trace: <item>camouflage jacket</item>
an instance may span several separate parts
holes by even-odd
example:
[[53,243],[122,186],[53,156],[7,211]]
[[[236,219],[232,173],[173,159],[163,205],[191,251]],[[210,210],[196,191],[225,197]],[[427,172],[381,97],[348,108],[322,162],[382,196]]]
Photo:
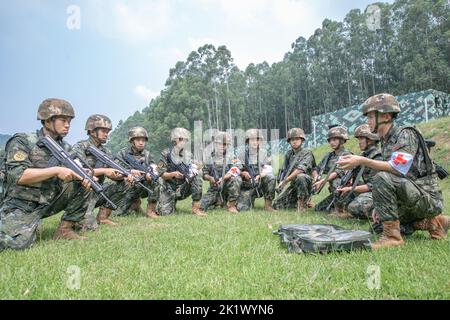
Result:
[[[33,168],[47,168],[52,155],[48,149],[37,147],[37,142],[44,137],[43,128],[35,133],[26,134],[22,133],[16,134],[8,141],[5,149],[6,155],[5,170],[6,168],[6,196],[5,203],[14,199],[34,203],[34,205],[48,205],[62,190],[63,182],[56,177],[31,185],[22,186],[17,184],[26,169]],[[65,150],[70,152],[70,145],[62,141],[58,141]]]
[[[368,167],[365,167],[363,172],[362,175],[362,179],[368,186],[371,191],[373,186],[372,182],[373,178],[377,172],[377,171]],[[377,160],[382,160],[382,156],[380,150],[375,146],[371,146],[365,151],[361,154],[363,156],[370,159]]]
[[[310,150],[306,149],[300,148],[296,151],[292,148],[285,153],[284,163],[284,167],[287,171],[291,166],[292,168],[291,172],[286,172],[286,177],[291,174],[294,169],[302,170],[306,174],[311,175],[312,171],[315,166],[315,158],[313,154]],[[291,163],[295,160],[295,164]]]
[[[384,161],[390,161],[394,152],[402,152],[411,155],[413,159],[411,166],[406,175],[409,179],[415,180],[419,178],[427,176],[427,167],[425,161],[425,154],[419,144],[419,140],[416,133],[412,129],[396,126],[394,125],[382,139],[381,137],[382,157]],[[431,172],[435,172],[434,164],[432,164]]]
[[[319,172],[321,167],[322,168],[325,164],[325,167],[324,174],[328,174],[331,169],[334,165],[340,156],[342,156],[352,154],[344,148],[342,148],[342,149],[338,154],[334,151],[331,152],[325,155],[325,156],[314,170],[315,171]],[[335,172],[337,173],[339,178],[341,178],[345,174],[345,170],[339,169],[340,168],[335,168]],[[326,164],[324,163],[328,160],[327,159],[330,154],[331,154],[331,156]]]
[[131,155],[137,160],[143,163],[148,166],[154,162],[148,150],[144,150],[141,152],[137,151],[132,147],[128,147],[123,149],[116,155],[121,159],[124,160],[126,155]]
[[[72,151],[77,154],[80,158],[87,162],[90,167],[93,168],[99,167],[97,165],[97,159],[92,155],[88,154],[87,156],[86,151],[89,146],[94,146],[105,153],[107,155],[112,157],[112,153],[109,149],[102,145],[99,147],[97,147],[92,138],[87,139],[89,140],[84,140],[80,141],[74,145]],[[99,183],[103,183],[106,177],[102,176],[97,178],[99,178]]]
[[246,164],[247,157],[249,157],[248,162],[249,165],[253,165],[256,176],[260,174],[261,170],[264,165],[272,166],[272,158],[268,154],[267,150],[265,148],[261,148],[257,151],[253,151],[249,150],[248,145],[237,155],[239,160],[242,165],[242,171],[248,171]]
[[[221,178],[224,170],[226,174],[231,168],[235,167],[239,169],[239,171],[243,169],[242,164],[237,157],[236,157],[230,152],[225,155],[216,154],[216,152],[212,152],[209,156],[207,156],[205,160],[205,164],[202,169],[203,173],[203,179],[206,174],[213,176],[213,165],[217,174],[217,178]],[[225,163],[225,168],[224,166]]]
[[[171,168],[168,163],[169,163],[169,156],[175,164],[185,163],[188,167],[193,165],[193,157],[190,151],[183,150],[178,154],[175,153],[174,149],[169,149],[169,148],[162,151],[161,156],[158,162],[157,168],[159,176],[161,176],[165,173],[175,172],[174,168]],[[176,187],[183,184],[186,181],[182,179],[170,179],[164,181],[169,184],[172,188],[176,189]]]

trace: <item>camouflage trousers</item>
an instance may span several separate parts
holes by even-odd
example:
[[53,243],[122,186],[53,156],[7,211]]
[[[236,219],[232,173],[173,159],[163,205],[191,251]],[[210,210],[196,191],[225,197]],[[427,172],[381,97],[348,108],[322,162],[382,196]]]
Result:
[[343,197],[338,197],[331,206],[329,210],[326,210],[333,201],[334,195],[336,191],[340,184],[340,178],[337,178],[332,181],[331,181],[328,191],[329,189],[330,194],[324,199],[315,206],[314,210],[317,211],[330,211],[336,208],[336,207],[345,208],[349,202],[350,202],[354,199],[355,195],[354,194],[347,198],[345,196]]
[[373,203],[373,201],[372,192],[367,192],[357,195],[347,206],[347,210],[353,217],[365,219],[367,218],[371,218],[373,209],[374,208]]
[[300,198],[306,200],[310,196],[312,185],[312,177],[306,174],[299,174],[296,178],[285,191],[283,191],[280,195],[275,201],[273,205],[274,209],[290,209],[297,208],[297,202]]
[[[39,204],[12,198],[7,198],[0,209],[0,251],[7,248],[15,250],[22,250],[31,246],[36,240],[38,227],[41,223],[41,219],[52,216],[66,209],[67,205],[76,197],[85,192],[79,182],[73,182],[65,185],[63,189],[55,199],[49,204]],[[84,216],[84,212],[79,212],[75,213],[66,211],[62,217],[62,220],[69,221],[78,222],[82,220]]]
[[240,211],[246,211],[250,210],[254,207],[254,203],[255,199],[262,197],[267,200],[273,201],[275,197],[276,180],[275,176],[271,175],[267,175],[263,177],[262,176],[259,186],[255,188],[253,188],[250,182],[244,181],[242,182],[241,191],[239,197],[237,201],[237,209]]
[[[219,189],[215,186],[211,186],[201,200],[200,208],[205,211],[212,207],[217,205],[221,206],[224,205],[229,201],[237,201],[239,197],[240,192],[242,183],[242,177],[231,177],[229,180],[225,181],[222,190],[222,194],[220,194]],[[221,204],[221,195],[224,202]]]
[[[96,194],[92,191],[88,191],[84,190],[84,192],[79,194],[71,200],[66,209],[67,212],[73,215],[82,215],[86,217],[81,223],[91,230],[96,228],[91,224],[96,224],[92,218],[94,209],[100,207],[112,209],[111,207],[104,198]],[[118,205],[123,198],[135,187],[124,181],[108,181],[103,185],[105,190],[104,193],[114,204]]]
[[177,201],[183,200],[187,198],[192,195],[192,202],[200,201],[202,197],[202,179],[198,176],[192,180],[192,183],[185,182],[182,184],[175,187],[166,181],[160,178],[159,184],[159,198],[157,211],[161,216],[173,214],[176,210],[176,205]]
[[406,224],[426,218],[430,218],[441,214],[443,210],[443,200],[442,193],[439,188],[436,175],[431,176],[418,179],[414,181],[385,172],[378,172],[373,179],[373,190],[372,190],[374,206],[374,210],[381,221],[391,221],[400,220],[401,224]]
[[134,186],[120,199],[115,203],[118,207],[118,209],[112,212],[114,216],[123,216],[128,215],[131,207],[134,202],[139,199],[147,198],[149,203],[157,203],[159,196],[159,188],[157,182],[153,183],[148,183],[148,182],[144,185],[152,191],[151,195],[147,190],[146,190],[138,186]]

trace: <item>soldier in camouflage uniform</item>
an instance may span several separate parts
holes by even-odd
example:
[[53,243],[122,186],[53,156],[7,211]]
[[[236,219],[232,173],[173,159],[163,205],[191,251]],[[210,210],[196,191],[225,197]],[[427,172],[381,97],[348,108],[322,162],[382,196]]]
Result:
[[[153,192],[149,195],[148,191],[136,186],[121,199],[118,204],[118,209],[114,211],[113,215],[125,215],[134,208],[139,213],[141,212],[140,201],[141,198],[148,198],[148,203],[146,217],[158,217],[156,210],[158,195],[158,181],[152,181],[151,175],[147,173],[145,186]],[[134,127],[129,130],[128,139],[130,146],[121,150],[118,154],[118,158],[125,162],[125,158],[129,155],[147,167],[152,166],[155,173],[156,173],[156,166],[151,156],[149,151],[145,150],[145,146],[148,140],[148,133],[143,127]]]
[[[99,183],[104,184],[105,194],[114,204],[118,204],[121,199],[131,190],[133,179],[131,175],[125,178],[119,173],[111,168],[97,167],[97,159],[92,155],[87,153],[88,146],[94,146],[109,156],[112,156],[111,151],[104,146],[108,138],[109,133],[112,129],[112,122],[107,116],[95,114],[88,118],[86,124],[85,129],[89,137],[87,140],[83,140],[75,144],[72,151],[80,158],[84,160],[93,170],[95,176],[99,179]],[[112,213],[112,209],[106,201],[101,197],[91,192],[92,193],[86,193],[76,199],[69,204],[67,210],[74,213],[82,212],[86,213],[86,218],[81,224],[82,228],[95,230],[98,224],[104,224],[117,227],[117,223],[113,222],[109,218]],[[96,220],[97,224],[92,218],[92,209],[100,207]],[[105,183],[105,177],[107,177],[111,180]]]
[[[300,128],[294,128],[289,130],[287,140],[291,145],[291,149],[286,153],[284,161],[283,169],[285,172],[285,179],[281,181],[277,188],[277,192],[281,193],[274,203],[274,209],[283,209],[296,208],[298,212],[303,212],[307,207],[307,200],[309,197],[312,184],[312,171],[315,165],[315,160],[314,156],[310,150],[301,148],[306,138],[304,131]],[[290,181],[289,187],[283,192],[282,191]]]
[[[364,183],[356,186],[353,191],[357,195],[347,206],[347,210],[350,215],[357,218],[366,218],[370,217],[373,210],[373,200],[372,196],[373,178],[377,172],[375,170],[368,167],[364,167],[361,177]],[[364,124],[356,128],[354,135],[358,140],[360,149],[362,152],[362,156],[371,159],[378,160],[382,160],[381,153],[377,146],[379,139],[377,134],[372,133],[368,124]],[[352,190],[352,186],[347,186],[337,190],[344,196]],[[362,169],[359,167],[358,171]]]
[[[315,206],[315,211],[325,211],[332,201],[335,193],[340,184],[341,180],[345,173],[343,169],[336,168],[335,164],[339,157],[350,154],[350,152],[345,149],[344,145],[349,138],[348,132],[344,127],[338,126],[333,126],[329,128],[327,140],[330,146],[333,150],[322,159],[318,167],[314,168],[313,173],[313,180],[318,182],[313,183],[313,189],[317,190],[321,188],[322,184],[329,182],[329,195]],[[344,213],[345,204],[341,200],[337,200],[332,208],[342,214]],[[324,173],[328,175],[328,179],[320,177],[317,177],[321,167],[325,167]],[[333,168],[334,166],[334,171],[330,172]]]
[[[265,202],[264,209],[269,212],[273,211],[272,202],[275,197],[276,179],[273,174],[272,161],[271,157],[268,156],[267,151],[264,147],[264,139],[260,129],[250,129],[246,131],[245,140],[246,143],[245,148],[238,156],[238,158],[243,165],[243,168],[241,172],[241,177],[243,181],[241,187],[241,192],[237,204],[237,209],[240,211],[250,210],[254,205],[255,198],[264,197]],[[252,185],[252,179],[250,173],[250,169],[252,169],[254,176],[255,186]]]
[[[206,211],[213,206],[223,206],[226,204],[229,212],[238,214],[237,203],[241,189],[242,180],[240,176],[242,166],[237,158],[233,155],[232,148],[232,142],[231,135],[226,132],[218,132],[214,138],[214,148],[211,154],[205,156],[205,164],[203,168],[203,179],[211,184],[207,192],[201,199],[201,208],[202,212]],[[214,177],[214,170],[216,174]]]
[[[159,183],[160,183],[159,190],[158,213],[163,216],[171,214],[176,211],[176,204],[178,200],[183,200],[192,195],[192,214],[199,216],[206,216],[206,214],[200,210],[200,201],[202,197],[202,182],[198,172],[198,166],[193,162],[193,157],[188,147],[191,139],[191,135],[189,131],[183,128],[174,128],[171,133],[171,140],[173,147],[163,151],[160,159],[158,163],[158,172],[160,176]],[[187,177],[177,170],[174,165],[184,165],[190,169]]]
[[[5,198],[0,209],[0,251],[7,248],[18,250],[26,249],[32,245],[37,237],[37,231],[42,219],[56,214],[65,209],[67,202],[81,192],[91,188],[87,181],[77,182],[82,179],[70,169],[63,167],[47,167],[52,156],[51,152],[45,148],[38,145],[39,140],[48,135],[60,144],[66,151],[70,151],[70,146],[63,139],[69,132],[71,120],[75,117],[73,108],[69,102],[59,99],[47,99],[41,103],[38,109],[37,117],[41,122],[43,127],[36,132],[27,134],[23,133],[16,134],[7,142],[5,167],[6,171],[5,192]],[[81,240],[86,239],[73,232],[74,225],[83,219],[83,213],[73,215],[67,212],[62,216],[60,224],[54,235],[54,240],[61,239]]]
[[380,136],[381,141],[383,161],[374,160],[359,156],[348,156],[341,158],[338,163],[342,168],[347,169],[361,165],[380,171],[374,176],[372,189],[374,205],[372,217],[375,222],[381,222],[383,226],[383,231],[379,240],[371,245],[373,249],[397,246],[405,244],[400,232],[400,224],[411,224],[415,230],[425,230],[429,232],[432,239],[444,239],[447,235],[450,222],[449,217],[442,215],[443,205],[442,193],[439,188],[435,166],[431,160],[422,135],[414,127],[399,127],[394,124],[394,120],[400,111],[400,106],[395,97],[389,94],[378,94],[367,99],[363,106],[363,114],[368,117],[368,123],[372,131]]

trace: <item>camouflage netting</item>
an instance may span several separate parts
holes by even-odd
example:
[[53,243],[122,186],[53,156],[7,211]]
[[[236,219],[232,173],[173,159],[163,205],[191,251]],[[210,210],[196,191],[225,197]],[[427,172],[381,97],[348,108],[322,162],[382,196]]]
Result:
[[[395,122],[400,125],[410,125],[450,115],[450,94],[430,89],[405,95],[396,96],[401,106],[401,112]],[[334,112],[313,117],[312,116],[313,132],[306,135],[306,139],[304,147],[311,148],[323,144],[327,142],[328,126],[332,124],[337,124],[346,127],[351,135],[352,135],[357,127],[366,122],[366,118],[362,114],[362,109],[361,105],[355,105]],[[285,152],[289,147],[288,142],[284,139],[278,142],[278,146],[279,152]]]
[[[449,115],[450,95],[445,93],[434,90],[427,90],[419,92],[413,93],[396,97],[401,106],[401,112],[396,120],[397,125],[410,125]],[[328,131],[328,125],[333,124],[338,124],[347,127],[350,134],[354,133],[355,129],[360,125],[366,122],[366,118],[362,114],[360,105],[357,105],[342,109],[335,112],[312,117],[313,128],[315,128],[315,143],[318,145],[325,143]],[[314,143],[314,132],[308,135],[309,140]]]

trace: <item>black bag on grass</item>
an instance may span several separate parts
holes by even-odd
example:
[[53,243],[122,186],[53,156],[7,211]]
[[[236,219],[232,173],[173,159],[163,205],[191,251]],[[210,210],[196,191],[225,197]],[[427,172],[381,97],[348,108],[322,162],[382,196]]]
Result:
[[287,246],[289,252],[304,253],[324,253],[340,251],[349,251],[361,249],[370,249],[370,239],[372,235],[370,232],[358,230],[347,230],[339,226],[326,224],[293,224],[289,225],[281,225],[278,231],[274,231],[275,234],[280,236],[281,243]]

